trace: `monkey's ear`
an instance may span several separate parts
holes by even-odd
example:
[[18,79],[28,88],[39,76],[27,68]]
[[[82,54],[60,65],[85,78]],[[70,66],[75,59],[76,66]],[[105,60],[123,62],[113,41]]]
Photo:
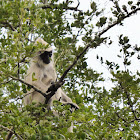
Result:
[[37,56],[41,54],[42,52],[41,51],[37,51],[36,54]]

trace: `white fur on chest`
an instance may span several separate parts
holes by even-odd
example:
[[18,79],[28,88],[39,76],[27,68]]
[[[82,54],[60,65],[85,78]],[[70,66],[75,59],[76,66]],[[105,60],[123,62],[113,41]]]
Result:
[[54,67],[52,63],[48,64],[44,67],[44,76],[48,76],[46,77],[51,76],[54,81],[56,78],[56,73]]

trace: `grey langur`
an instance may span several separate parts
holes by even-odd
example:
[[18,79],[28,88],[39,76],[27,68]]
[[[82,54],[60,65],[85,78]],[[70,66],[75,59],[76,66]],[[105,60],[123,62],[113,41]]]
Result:
[[[26,82],[34,86],[38,89],[45,93],[52,84],[53,83],[56,81],[57,77],[57,76],[54,64],[53,53],[52,47],[46,48],[48,49],[38,51],[34,57],[32,59],[30,63],[30,66],[25,77],[25,82]],[[57,100],[63,103],[64,104],[69,104],[73,107],[77,109],[79,108],[78,105],[72,102],[71,98],[70,98],[65,94],[61,88],[59,88],[54,95],[50,98],[48,102],[47,107],[49,110],[53,105],[53,101],[56,100]],[[26,93],[28,94],[24,97],[23,101],[24,105],[28,105],[34,102],[37,104],[45,104],[45,97],[38,92],[33,89],[31,89],[31,90]],[[37,43],[41,43],[44,45],[48,45],[47,41],[46,43],[42,38],[37,38],[37,39],[35,43],[37,46]]]

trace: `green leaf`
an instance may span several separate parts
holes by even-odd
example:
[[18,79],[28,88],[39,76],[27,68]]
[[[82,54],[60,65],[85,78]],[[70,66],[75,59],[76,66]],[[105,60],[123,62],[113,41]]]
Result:
[[32,81],[36,81],[37,79],[35,77],[35,73],[33,71],[32,76]]
[[2,51],[0,51],[0,59],[4,58],[3,57]]
[[96,26],[101,27],[105,24],[106,24],[107,17],[101,17],[100,19],[96,24]]
[[133,4],[133,1],[128,1],[128,4],[131,5]]
[[90,6],[91,6],[92,11],[95,12],[97,9],[96,3],[93,1]]
[[79,139],[83,139],[83,140],[87,137],[86,136],[84,132],[79,132],[77,135],[78,140]]

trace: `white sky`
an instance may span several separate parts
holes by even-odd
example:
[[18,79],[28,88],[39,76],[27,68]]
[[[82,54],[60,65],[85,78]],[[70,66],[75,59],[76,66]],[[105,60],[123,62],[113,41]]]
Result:
[[[110,47],[108,46],[103,45],[99,46],[96,50],[94,49],[90,50],[88,54],[89,59],[88,60],[89,65],[93,68],[95,69],[94,64],[93,66],[93,56],[96,56],[98,54],[99,56],[103,56],[106,59],[111,61],[112,60],[116,62],[118,62],[120,61],[117,56],[118,53],[119,55],[119,48],[117,40],[118,40],[118,36],[121,34],[123,34],[129,37],[130,41],[133,45],[138,44],[138,46],[140,45],[140,41],[139,37],[140,31],[140,11],[139,14],[138,14],[127,19],[123,22],[124,24],[124,26],[117,26],[113,28],[104,35],[108,36],[106,35],[111,36],[112,40],[113,38],[113,43]],[[131,67],[131,69],[135,71],[137,68],[137,71],[140,67],[140,64],[135,65],[135,67]],[[96,62],[97,66],[101,64],[100,63],[100,62]],[[99,69],[97,67],[95,68]],[[91,59],[92,61],[90,61]]]
[[[124,24],[124,26],[117,26],[108,31],[105,35],[106,36],[111,36],[113,43],[111,46],[102,45],[98,47],[95,49],[90,49],[87,55],[88,59],[87,62],[89,66],[90,67],[94,70],[97,70],[97,72],[101,72],[105,73],[102,75],[106,78],[106,82],[102,83],[108,90],[112,84],[111,84],[109,79],[111,75],[110,74],[108,70],[103,66],[101,64],[96,58],[97,55],[104,58],[104,60],[108,60],[113,61],[117,63],[122,66],[121,69],[124,69],[121,59],[118,59],[117,54],[119,54],[119,49],[120,49],[118,45],[118,36],[122,34],[124,34],[124,36],[128,36],[129,40],[130,38],[130,43],[133,45],[138,44],[136,45],[140,46],[140,38],[139,40],[140,32],[140,10],[137,14],[127,19],[123,22]],[[95,0],[96,3],[97,1],[99,5],[98,6],[102,8],[106,7],[105,12],[105,16],[110,14],[110,10],[109,7],[111,6],[111,2],[107,1],[109,0],[102,1],[104,0]],[[138,61],[134,56],[132,59],[132,64],[130,67],[131,71],[134,72],[135,72],[140,69],[140,61]],[[80,1],[80,5],[79,9],[89,9],[90,7],[90,0],[78,0]],[[121,0],[121,3],[122,5],[127,3],[129,1],[127,0]],[[137,2],[137,0],[133,0],[136,2]]]

